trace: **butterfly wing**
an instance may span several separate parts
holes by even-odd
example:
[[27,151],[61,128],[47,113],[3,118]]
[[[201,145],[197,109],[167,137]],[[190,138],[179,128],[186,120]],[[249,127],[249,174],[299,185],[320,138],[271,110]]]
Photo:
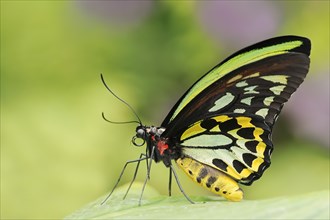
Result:
[[261,176],[263,172],[270,164],[270,157],[273,147],[271,140],[271,130],[269,126],[264,123],[264,119],[260,116],[250,115],[245,115],[233,113],[228,113],[207,118],[199,121],[188,127],[178,140],[182,150],[182,154],[195,159],[200,162],[216,169],[220,170],[240,182],[248,185]]
[[162,124],[166,129],[162,136],[171,139],[182,148],[182,153],[202,163],[224,172],[244,184],[250,184],[261,176],[264,170],[269,166],[272,147],[271,136],[272,128],[280,112],[283,105],[304,80],[309,68],[310,41],[306,38],[294,36],[285,36],[267,40],[246,48],[234,54],[216,66],[201,78],[183,95],[170,112]]

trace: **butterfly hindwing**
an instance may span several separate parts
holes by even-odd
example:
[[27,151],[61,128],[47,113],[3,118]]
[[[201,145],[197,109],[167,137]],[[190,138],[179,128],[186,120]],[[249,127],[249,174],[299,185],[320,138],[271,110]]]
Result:
[[180,144],[183,154],[195,159],[204,164],[206,164],[227,174],[239,182],[246,184],[250,184],[254,180],[259,178],[263,172],[270,164],[270,155],[273,148],[270,139],[271,130],[263,121],[262,117],[253,115],[247,116],[240,114],[230,114],[226,115],[220,115],[204,119],[195,123],[187,128],[180,138]]
[[296,90],[303,81],[308,71],[309,65],[310,41],[306,38],[291,36],[285,36],[264,41],[244,49],[234,54],[208,72],[189,89],[176,104],[165,119],[162,125],[166,129],[162,136],[176,140],[176,145],[182,149],[182,154],[227,174],[243,184],[250,184],[261,176],[264,171],[270,164],[270,156],[273,146],[271,140],[272,128],[284,104]]

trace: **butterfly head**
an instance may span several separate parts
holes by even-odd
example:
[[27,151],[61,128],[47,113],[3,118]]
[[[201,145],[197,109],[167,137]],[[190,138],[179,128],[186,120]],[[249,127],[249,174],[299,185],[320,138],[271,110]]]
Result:
[[[158,140],[163,132],[165,131],[165,128],[152,126],[148,126],[138,125],[136,129],[136,135],[132,138],[132,142],[135,146],[139,146],[139,147],[144,145],[146,141],[151,140],[149,139],[156,140],[154,139]],[[140,144],[137,140],[137,139],[141,139],[142,141]]]
[[164,165],[168,165],[170,164],[169,160],[173,157],[169,157],[168,153],[169,143],[167,142],[167,138],[161,137],[162,133],[166,130],[162,127],[148,126],[139,125],[136,129],[136,135],[132,138],[132,142],[134,145],[139,147],[144,145],[146,142],[146,155],[147,155],[157,162],[162,161],[166,164]]
[[[146,126],[140,125],[138,127],[137,125],[136,131],[136,135],[132,137],[132,142],[135,146],[140,147],[144,145],[146,141],[148,135],[146,130]],[[138,141],[138,139],[142,140],[142,142]]]

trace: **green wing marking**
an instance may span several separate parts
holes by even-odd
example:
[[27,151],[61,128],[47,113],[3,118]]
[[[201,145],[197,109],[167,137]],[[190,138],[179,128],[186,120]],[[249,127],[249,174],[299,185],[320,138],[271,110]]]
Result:
[[239,68],[247,65],[253,63],[260,61],[266,58],[272,57],[291,52],[299,51],[301,47],[306,46],[306,40],[305,38],[290,36],[287,36],[276,38],[253,45],[242,50],[234,54],[218,65],[211,70],[196,82],[185,94],[174,107],[163,123],[163,125],[167,124],[174,120],[175,118],[183,109],[185,107],[204,90],[220,79],[231,73],[233,71]]

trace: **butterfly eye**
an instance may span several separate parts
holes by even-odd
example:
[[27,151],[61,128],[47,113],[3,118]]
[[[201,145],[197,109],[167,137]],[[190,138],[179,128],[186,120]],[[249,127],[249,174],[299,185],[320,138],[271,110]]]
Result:
[[145,133],[146,133],[145,129],[140,126],[138,128],[137,126],[136,133],[136,137],[138,138],[145,139]]

